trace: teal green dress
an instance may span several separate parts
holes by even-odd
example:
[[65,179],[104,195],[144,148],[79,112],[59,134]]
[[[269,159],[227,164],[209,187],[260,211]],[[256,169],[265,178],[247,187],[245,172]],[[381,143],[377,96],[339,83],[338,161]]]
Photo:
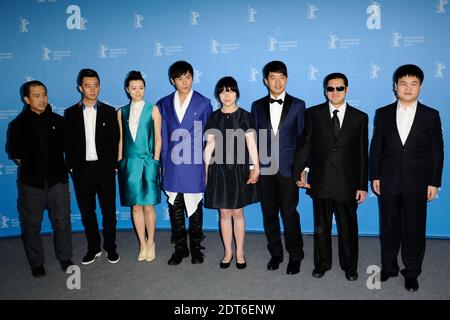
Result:
[[154,159],[154,135],[152,113],[154,106],[146,102],[142,110],[139,122],[135,141],[133,140],[129,126],[130,104],[121,108],[122,130],[123,137],[122,138],[122,158],[119,162],[119,170],[118,174],[119,182],[120,201],[122,206],[145,205],[155,205],[161,202],[161,198],[159,170],[160,166],[159,161]]

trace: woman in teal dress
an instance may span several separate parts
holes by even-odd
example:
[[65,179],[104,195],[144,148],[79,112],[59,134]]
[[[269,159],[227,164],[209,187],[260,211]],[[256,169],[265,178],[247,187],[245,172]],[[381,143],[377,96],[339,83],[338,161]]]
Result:
[[154,240],[156,217],[155,207],[161,200],[161,195],[159,181],[159,161],[161,150],[161,116],[157,107],[143,100],[145,91],[145,81],[139,71],[131,71],[125,81],[125,89],[131,99],[130,104],[118,109],[118,119],[120,130],[119,159],[119,187],[121,206],[132,206],[132,216],[140,244],[140,252],[137,261],[151,261],[155,259],[155,244]]

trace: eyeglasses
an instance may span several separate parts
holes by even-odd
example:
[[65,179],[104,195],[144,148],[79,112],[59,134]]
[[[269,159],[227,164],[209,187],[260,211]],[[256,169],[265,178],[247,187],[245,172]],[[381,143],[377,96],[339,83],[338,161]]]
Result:
[[334,87],[328,86],[327,88],[326,86],[326,91],[329,92],[334,92],[335,90],[339,92],[341,92],[345,90],[345,86]]

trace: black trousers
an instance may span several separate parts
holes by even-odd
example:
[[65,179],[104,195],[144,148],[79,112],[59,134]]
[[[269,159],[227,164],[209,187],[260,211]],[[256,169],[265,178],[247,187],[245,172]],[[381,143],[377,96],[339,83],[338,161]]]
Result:
[[303,245],[299,213],[297,211],[297,207],[299,199],[299,192],[297,187],[292,178],[283,176],[278,173],[275,175],[260,175],[260,194],[264,228],[268,243],[267,247],[272,257],[278,257],[283,258],[283,249],[281,239],[281,234],[279,214],[281,214],[284,230],[285,246],[290,259],[301,260],[304,258]]
[[44,265],[44,251],[42,239],[40,234],[44,211],[48,209],[49,218],[51,222],[54,233],[54,247],[56,256],[59,261],[72,259],[72,241],[70,211],[70,200],[69,183],[59,183],[49,188],[40,189],[21,184],[19,186],[19,216],[22,232],[22,238],[26,254],[29,264],[33,267]]
[[116,250],[116,242],[116,190],[115,171],[113,170],[104,168],[98,161],[94,162],[86,162],[84,166],[74,169],[72,174],[78,207],[79,207],[88,244],[88,251],[95,253],[101,251],[101,241],[97,219],[96,208],[96,196],[98,196],[102,217],[103,237],[104,241],[103,248],[107,251]]
[[331,239],[332,221],[333,213],[335,213],[338,235],[338,247],[340,267],[345,271],[350,272],[357,272],[358,258],[358,234],[357,211],[357,204],[356,200],[342,201],[338,201],[330,199],[321,199],[313,198],[314,224],[314,262],[315,268],[325,271],[331,269],[332,263],[332,243]]
[[[169,202],[169,213],[171,225],[172,237],[172,241],[175,246],[175,250],[185,250],[187,247],[187,232],[185,226],[185,216],[187,212],[184,200],[184,196],[183,193],[177,193],[173,206]],[[202,202],[201,200],[196,210],[189,218],[189,235],[191,251],[199,251],[202,249],[201,242],[203,239],[203,234],[202,229],[203,219]]]
[[398,272],[399,268],[397,258],[401,247],[401,256],[405,267],[404,274],[409,277],[418,277],[420,274],[425,251],[427,204],[426,195],[421,196],[404,194],[392,195],[381,195],[379,198],[380,212],[380,227],[381,257],[382,269],[388,272]]

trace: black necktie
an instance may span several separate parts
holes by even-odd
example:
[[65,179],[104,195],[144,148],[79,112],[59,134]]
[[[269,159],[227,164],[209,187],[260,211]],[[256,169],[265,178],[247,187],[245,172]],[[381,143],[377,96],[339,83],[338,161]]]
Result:
[[281,99],[276,99],[270,98],[270,102],[271,104],[275,102],[276,102],[281,105],[283,104],[283,100]]
[[336,140],[339,134],[340,128],[340,124],[339,119],[337,115],[337,113],[340,111],[338,110],[334,110],[333,112],[332,123],[333,121],[334,133]]

